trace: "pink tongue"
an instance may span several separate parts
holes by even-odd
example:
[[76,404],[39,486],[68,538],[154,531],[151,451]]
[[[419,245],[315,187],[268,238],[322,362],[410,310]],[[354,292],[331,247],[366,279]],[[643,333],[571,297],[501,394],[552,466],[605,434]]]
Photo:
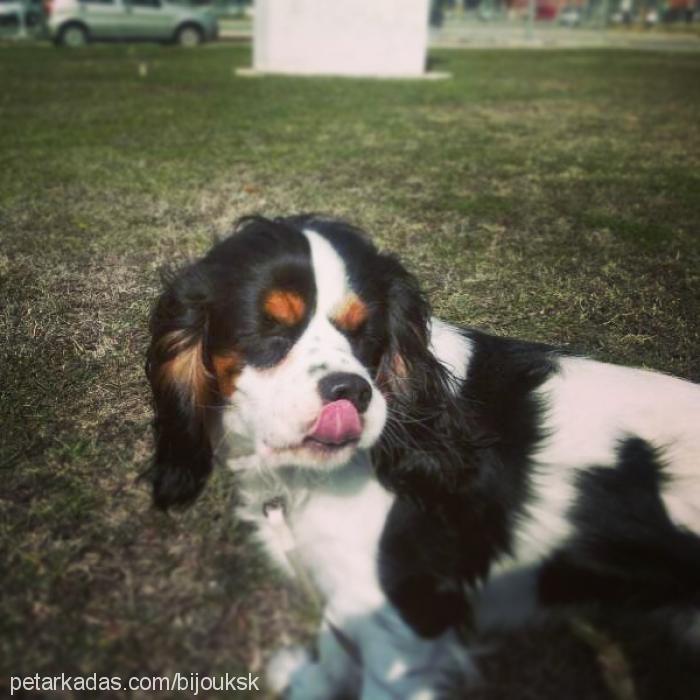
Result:
[[358,412],[353,404],[345,398],[325,405],[309,437],[323,443],[336,445],[357,439],[361,436],[362,428]]

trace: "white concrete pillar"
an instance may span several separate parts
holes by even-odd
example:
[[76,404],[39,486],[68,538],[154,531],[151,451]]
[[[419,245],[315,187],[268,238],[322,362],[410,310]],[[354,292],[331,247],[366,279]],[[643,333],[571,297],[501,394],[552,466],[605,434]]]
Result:
[[314,75],[333,75],[387,77],[419,77],[425,73],[428,32],[429,0],[255,0],[253,70],[263,72]]

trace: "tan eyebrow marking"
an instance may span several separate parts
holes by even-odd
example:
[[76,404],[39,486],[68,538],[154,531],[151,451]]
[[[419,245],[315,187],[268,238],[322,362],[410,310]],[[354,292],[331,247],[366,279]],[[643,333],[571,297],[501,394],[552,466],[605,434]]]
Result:
[[350,293],[334,310],[332,316],[332,320],[339,329],[351,332],[359,329],[362,324],[368,319],[368,309],[365,303],[354,293]]
[[219,388],[221,394],[228,397],[232,395],[235,390],[236,379],[242,370],[242,363],[240,357],[235,353],[231,353],[226,355],[212,355],[212,362]]
[[269,316],[280,323],[289,326],[294,326],[302,320],[306,310],[306,304],[304,300],[298,293],[287,290],[272,290],[267,295],[264,302],[264,310]]

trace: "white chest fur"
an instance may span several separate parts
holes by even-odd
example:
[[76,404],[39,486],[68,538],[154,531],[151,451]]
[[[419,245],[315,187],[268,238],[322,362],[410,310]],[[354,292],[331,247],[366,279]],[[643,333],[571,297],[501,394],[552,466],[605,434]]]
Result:
[[[274,485],[268,484],[263,488],[251,478],[243,478],[243,505],[238,514],[244,519],[254,522],[257,527],[257,536],[273,560],[286,572],[293,575],[285,549],[288,545],[287,536],[291,534],[295,551],[324,597],[345,614],[380,606],[384,601],[377,575],[378,544],[393,498],[373,477],[367,453],[360,453],[351,463],[300,489],[297,483],[281,480]],[[290,532],[286,533],[263,513],[263,505],[268,499],[282,495],[286,504],[286,525]]]

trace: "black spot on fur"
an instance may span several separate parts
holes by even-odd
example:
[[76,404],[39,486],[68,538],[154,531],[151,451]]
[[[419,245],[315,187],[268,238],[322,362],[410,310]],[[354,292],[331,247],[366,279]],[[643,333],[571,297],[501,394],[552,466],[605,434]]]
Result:
[[649,443],[639,438],[632,437],[619,444],[617,464],[590,468],[580,474],[576,484],[578,495],[570,517],[576,533],[544,567],[539,581],[540,599],[547,604],[590,602],[615,604],[616,609],[623,607],[638,610],[661,608],[670,604],[700,608],[700,536],[678,527],[669,518],[660,495],[665,476],[661,455]]
[[388,597],[401,613],[405,621],[419,634],[425,637],[437,636],[457,621],[468,619],[468,605],[458,574],[460,570],[461,550],[458,531],[445,530],[444,525],[437,518],[406,499],[399,498],[394,503],[388,517],[380,542],[379,574],[382,586]]

